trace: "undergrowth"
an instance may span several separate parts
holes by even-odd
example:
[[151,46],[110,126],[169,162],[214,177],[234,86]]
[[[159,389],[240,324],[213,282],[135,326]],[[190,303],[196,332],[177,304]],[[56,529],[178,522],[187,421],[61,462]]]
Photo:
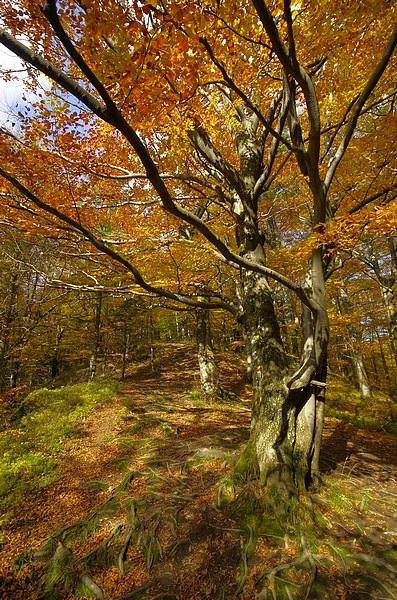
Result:
[[[116,394],[118,383],[111,380],[104,382],[92,382],[50,390],[44,388],[33,392],[27,396],[14,413],[9,428],[0,432],[0,510],[6,512],[11,510],[26,492],[36,492],[56,480],[58,459],[64,447],[65,439],[77,436],[82,423],[99,406],[108,401]],[[6,522],[10,514],[4,514],[1,523]]]
[[352,424],[359,428],[377,431],[385,431],[392,434],[397,435],[397,403],[392,400],[390,396],[377,390],[373,391],[371,399],[363,398],[350,382],[341,378],[331,378],[327,385],[327,398],[325,406],[325,415],[333,417]]

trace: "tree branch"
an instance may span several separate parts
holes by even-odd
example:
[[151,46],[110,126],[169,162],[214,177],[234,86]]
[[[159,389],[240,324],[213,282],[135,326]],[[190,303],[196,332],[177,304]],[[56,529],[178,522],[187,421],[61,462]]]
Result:
[[138,270],[132,263],[109,247],[82,224],[41,200],[12,175],[0,167],[0,175],[10,182],[14,187],[35,205],[42,210],[54,216],[61,221],[67,224],[80,233],[98,250],[108,256],[116,262],[122,265],[125,269],[133,274],[137,285],[151,294],[164,297],[194,307],[211,309],[223,309],[235,314],[235,308],[231,305],[225,302],[205,302],[199,301],[148,284]]
[[[318,162],[320,150],[320,117],[317,99],[313,83],[309,75],[306,71],[299,63],[295,54],[294,45],[292,27],[289,28],[289,36],[292,36],[290,43],[293,43],[293,48],[288,48],[283,41],[279,33],[275,22],[265,1],[263,0],[251,0],[271,42],[273,48],[287,75],[294,78],[300,85],[304,94],[309,122],[309,140],[308,149],[305,155],[309,158],[312,171],[311,176],[318,179]],[[284,6],[287,11],[286,18],[288,18],[288,1],[286,0]]]
[[188,131],[188,136],[194,147],[217,171],[223,175],[229,185],[238,192],[242,190],[243,186],[238,173],[234,167],[227,161],[223,157],[219,151],[215,147],[211,141],[207,133],[203,127],[199,126],[194,129]]
[[[150,293],[168,298],[175,301],[201,308],[213,308],[224,309],[235,314],[235,309],[229,304],[222,302],[205,304],[148,284],[137,269],[125,258],[107,246],[89,230],[77,221],[41,200],[12,175],[0,167],[0,175],[10,182],[17,190],[42,210],[56,217],[67,224],[80,233],[91,242],[93,246],[123,266],[134,275],[137,284]],[[215,253],[224,263],[237,269],[242,267],[265,275],[279,282],[296,293],[301,300],[313,313],[317,312],[317,305],[309,299],[302,287],[276,271],[248,260],[232,252],[219,240],[223,252]],[[205,225],[199,218],[193,215],[196,220]],[[184,209],[180,208],[180,210],[187,213]]]
[[281,135],[278,131],[274,129],[258,108],[251,101],[245,93],[239,88],[228,74],[224,66],[216,58],[210,45],[205,37],[201,37],[199,40],[206,49],[212,61],[222,74],[224,78],[225,82],[229,89],[233,90],[244,102],[246,106],[252,110],[267,131],[280,142],[285,145],[288,149],[296,152],[298,150],[293,147],[289,141]]
[[370,76],[364,89],[357,100],[351,116],[348,122],[344,136],[328,169],[324,182],[326,193],[331,184],[337,169],[346,151],[355,130],[359,116],[367,100],[383,74],[397,45],[397,23],[381,58]]
[[[278,281],[296,293],[303,303],[316,313],[318,308],[308,297],[301,286],[278,273],[261,265],[248,260],[232,252],[224,242],[196,215],[180,206],[175,202],[164,182],[159,171],[146,146],[135,131],[125,119],[114,103],[104,105],[51,63],[36,54],[2,29],[0,29],[0,42],[11,50],[15,54],[42,72],[61,86],[101,119],[115,127],[130,144],[136,153],[146,171],[147,177],[160,198],[163,208],[170,214],[195,227],[220,254],[231,264],[266,275]],[[140,274],[131,263],[108,248],[89,231],[79,225],[78,229],[100,250],[122,264],[137,277],[137,283],[152,293],[164,295],[165,290],[158,289],[148,285],[142,278]],[[69,217],[61,213],[57,214],[57,210],[44,203],[38,204],[34,201],[42,202],[19,182],[1,168],[1,174],[37,205],[66,222]],[[188,303],[185,298],[179,298],[174,294],[169,293],[170,298],[181,302]],[[230,306],[225,306],[225,310],[230,310]],[[107,93],[103,99],[107,101]]]
[[80,101],[91,111],[100,118],[108,122],[109,117],[106,106],[67,75],[47,60],[34,52],[15,38],[2,28],[0,28],[0,43],[21,59],[36,68],[58,84]]
[[41,10],[51,25],[56,35],[73,61],[80,69],[85,76],[97,91],[103,100],[108,109],[112,110],[115,105],[112,99],[109,95],[105,87],[90,68],[80,53],[76,49],[73,43],[62,26],[58,14],[56,4],[56,0],[45,0],[44,4]]
[[[350,209],[348,210],[348,214],[352,215],[357,212],[362,208],[367,205],[382,197],[387,195],[391,190],[397,189],[397,183],[395,183],[387,187],[373,195],[369,197],[365,198],[359,202]],[[392,201],[397,196],[397,192],[391,196],[388,200],[388,202]]]

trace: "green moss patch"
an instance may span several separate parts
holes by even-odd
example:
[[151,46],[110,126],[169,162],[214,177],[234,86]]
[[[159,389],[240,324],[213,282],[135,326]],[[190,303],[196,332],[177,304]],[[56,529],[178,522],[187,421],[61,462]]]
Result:
[[56,469],[67,438],[78,437],[84,423],[97,407],[111,400],[117,392],[118,384],[113,381],[80,384],[61,388],[55,390],[41,389],[30,394],[19,407],[18,415],[13,422],[13,428],[0,432],[0,508],[6,511],[12,509],[12,505],[26,492],[34,492],[45,487],[57,479]]

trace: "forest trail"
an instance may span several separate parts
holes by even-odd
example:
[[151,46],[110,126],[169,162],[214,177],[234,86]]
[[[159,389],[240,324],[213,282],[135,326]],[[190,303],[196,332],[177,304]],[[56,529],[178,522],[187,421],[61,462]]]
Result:
[[[291,577],[288,589],[300,593],[307,588],[311,572],[323,587],[317,595],[314,584],[308,598],[397,598],[397,439],[389,435],[364,431],[330,418],[326,418],[323,452],[327,488],[318,495],[322,523],[326,536],[316,555],[307,554],[307,570],[302,569],[306,541],[300,545],[286,529],[283,535],[260,531],[253,552],[253,525],[242,524],[233,505],[223,510],[218,507],[218,483],[229,471],[249,435],[250,391],[243,383],[243,369],[237,357],[230,354],[218,364],[224,388],[239,395],[241,401],[206,405],[194,391],[198,386],[198,371],[193,348],[182,344],[168,344],[157,347],[155,361],[131,367],[118,398],[92,415],[80,437],[69,442],[67,455],[60,467],[60,479],[37,496],[29,496],[9,526],[1,550],[0,597],[5,600],[27,600],[38,598],[40,578],[45,570],[39,562],[19,560],[19,572],[12,571],[13,560],[24,551],[37,551],[52,533],[96,513],[97,525],[90,535],[70,542],[75,570],[82,574],[87,572],[103,592],[104,600],[167,598],[183,600],[239,598],[253,600],[267,581],[274,590],[275,580]],[[88,561],[100,545],[110,554],[116,551],[112,566],[98,566]],[[75,593],[59,595],[62,599],[73,600],[82,597]],[[60,533],[56,539],[67,543]]]

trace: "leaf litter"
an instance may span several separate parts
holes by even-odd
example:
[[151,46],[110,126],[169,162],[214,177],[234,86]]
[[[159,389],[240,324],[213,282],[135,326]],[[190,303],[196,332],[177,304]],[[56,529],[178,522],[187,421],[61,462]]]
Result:
[[249,435],[250,388],[244,386],[235,355],[222,362],[223,386],[237,394],[241,401],[207,403],[191,392],[199,378],[193,349],[181,344],[169,344],[158,347],[160,367],[154,373],[149,362],[132,368],[116,401],[95,411],[79,438],[70,440],[66,459],[61,463],[61,479],[36,495],[27,495],[11,523],[7,524],[1,549],[0,588],[3,600],[58,598],[66,600],[94,597],[110,600],[176,598],[180,600],[240,598],[244,600],[272,598],[397,598],[397,440],[393,436],[361,430],[332,418],[326,418],[323,447],[325,487],[315,495],[309,509],[314,518],[310,525],[296,518],[293,523],[277,522],[277,517],[249,521],[233,501],[221,509],[219,502],[219,483],[226,478]]

